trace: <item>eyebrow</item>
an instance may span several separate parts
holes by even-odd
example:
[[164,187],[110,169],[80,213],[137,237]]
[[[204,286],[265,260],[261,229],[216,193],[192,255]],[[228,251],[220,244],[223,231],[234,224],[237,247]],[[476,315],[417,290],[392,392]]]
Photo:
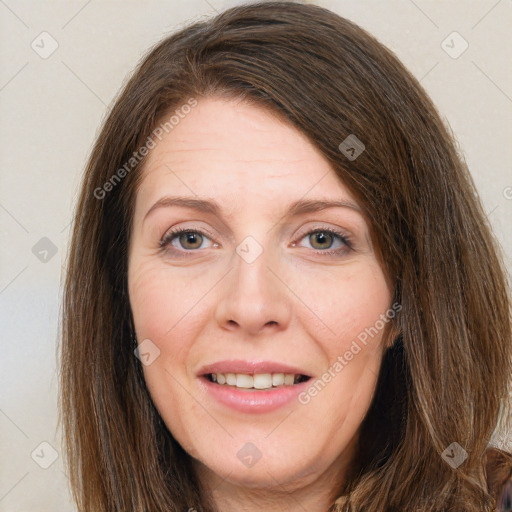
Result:
[[[160,208],[175,206],[190,208],[200,212],[207,213],[222,217],[222,209],[217,201],[210,199],[199,199],[191,197],[165,196],[158,200],[146,213],[143,222],[146,220],[150,213]],[[302,214],[315,212],[330,208],[338,207],[349,208],[361,213],[361,208],[356,204],[350,201],[340,200],[335,201],[329,200],[316,199],[314,200],[299,200],[290,204],[284,216],[296,216]]]

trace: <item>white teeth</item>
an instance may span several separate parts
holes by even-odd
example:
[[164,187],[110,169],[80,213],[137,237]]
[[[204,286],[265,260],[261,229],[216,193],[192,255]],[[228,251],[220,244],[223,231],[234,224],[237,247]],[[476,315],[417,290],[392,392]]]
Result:
[[272,375],[272,382],[273,386],[278,386],[284,384],[285,379],[283,373],[277,373]]
[[283,385],[288,386],[292,385],[299,379],[300,375],[279,373],[256,374],[252,375],[246,374],[239,374],[229,373],[225,374],[219,373],[211,374],[210,373],[212,381],[222,385],[226,384],[232,386],[245,389],[269,389]]
[[236,374],[236,386],[242,388],[252,388],[253,386],[254,380],[252,376],[243,374]]
[[253,378],[254,384],[253,388],[260,389],[267,389],[271,388],[273,384],[272,381],[272,375],[270,374],[256,374]]
[[284,379],[284,384],[287,385],[293,385],[294,383],[294,375],[292,374],[285,374]]

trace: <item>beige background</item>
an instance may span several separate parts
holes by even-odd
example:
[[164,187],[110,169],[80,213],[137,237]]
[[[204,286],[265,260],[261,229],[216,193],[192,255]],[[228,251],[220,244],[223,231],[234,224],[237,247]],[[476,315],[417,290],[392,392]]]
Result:
[[[88,152],[110,102],[145,50],[165,35],[189,22],[241,2],[216,0],[141,1],[111,1],[49,2],[0,0],[0,35],[2,64],[0,70],[0,317],[2,336],[0,372],[0,512],[39,511],[63,512],[76,510],[71,503],[62,464],[59,433],[56,429],[56,359],[61,269],[67,248],[72,207]],[[361,25],[390,47],[421,82],[456,135],[461,153],[465,156],[497,236],[504,249],[509,270],[512,266],[512,147],[511,143],[512,95],[512,44],[509,33],[512,22],[512,0],[452,1],[405,0],[387,1],[325,1],[314,2],[329,8]],[[449,55],[440,45],[455,30],[470,46],[457,59]],[[461,48],[462,39],[448,39],[452,54]],[[59,46],[45,59],[39,55],[50,50],[53,43]],[[52,454],[58,459],[46,469],[40,467],[52,463]],[[53,245],[56,253],[42,251]]]

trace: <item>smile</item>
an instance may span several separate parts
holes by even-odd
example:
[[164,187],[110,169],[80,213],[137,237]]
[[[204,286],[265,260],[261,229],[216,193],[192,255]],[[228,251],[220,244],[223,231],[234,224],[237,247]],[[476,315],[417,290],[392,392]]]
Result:
[[307,388],[309,380],[313,378],[311,373],[302,368],[279,361],[255,361],[236,359],[229,359],[208,364],[199,369],[196,374],[204,395],[210,398],[215,407],[219,406],[245,413],[267,413],[297,402],[298,395]]
[[233,373],[210,373],[205,376],[212,382],[222,385],[243,389],[266,390],[284,386],[289,386],[309,380],[308,376],[302,374],[268,373],[255,374]]

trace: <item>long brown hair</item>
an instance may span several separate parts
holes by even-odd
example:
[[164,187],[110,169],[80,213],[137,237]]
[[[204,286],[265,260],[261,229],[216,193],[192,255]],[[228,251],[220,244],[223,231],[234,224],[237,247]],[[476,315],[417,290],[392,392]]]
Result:
[[[480,511],[490,504],[482,460],[500,416],[500,407],[506,409],[512,364],[511,299],[503,258],[467,168],[457,152],[453,137],[420,84],[391,52],[359,26],[319,6],[288,2],[265,2],[234,7],[209,20],[193,24],[162,40],[148,52],[120,93],[103,124],[88,161],[74,220],[63,299],[59,420],[62,424],[72,491],[80,512],[216,510],[214,502],[202,489],[187,454],[172,437],[155,408],[144,382],[140,361],[134,356],[133,328],[127,290],[127,254],[136,192],[145,158],[131,160],[155,129],[183,104],[211,95],[242,98],[282,116],[308,136],[359,202],[370,222],[372,239],[394,291],[393,301],[403,306],[393,322],[399,335],[384,357],[374,399],[361,428],[357,454],[335,510],[394,511]],[[366,145],[359,157],[350,160],[339,145],[352,133]],[[456,468],[447,462],[445,450],[452,448],[468,457]]]

